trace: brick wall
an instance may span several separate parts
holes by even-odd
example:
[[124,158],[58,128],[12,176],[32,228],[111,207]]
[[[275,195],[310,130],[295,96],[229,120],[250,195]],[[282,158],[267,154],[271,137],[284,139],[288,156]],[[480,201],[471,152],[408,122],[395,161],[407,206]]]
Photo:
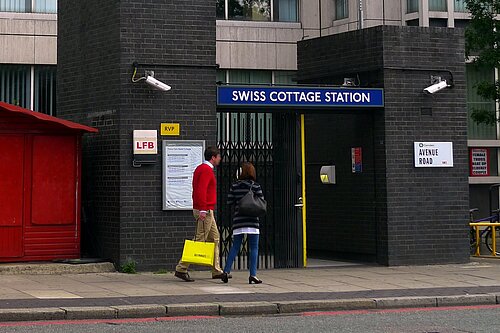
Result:
[[[59,64],[63,69],[59,74],[70,73],[79,78],[79,83],[72,83],[62,77],[59,81],[59,114],[63,117],[90,124],[99,128],[100,133],[92,138],[87,138],[86,173],[88,182],[84,185],[92,233],[96,243],[97,255],[110,257],[119,264],[134,259],[139,270],[172,269],[180,256],[183,240],[192,237],[194,230],[191,211],[162,211],[162,187],[161,148],[155,164],[136,168],[132,167],[132,130],[159,130],[162,122],[180,123],[181,135],[173,139],[205,139],[208,145],[215,144],[216,133],[215,94],[215,4],[210,0],[156,1],[123,0],[119,1],[86,1],[84,5],[77,1],[62,1],[59,10]],[[145,70],[154,70],[156,78],[173,87],[169,92],[154,91],[143,82],[131,83],[133,61],[140,63],[137,76],[142,76]],[[159,136],[160,148],[162,139],[171,139]],[[83,79],[89,76],[95,80]]]
[[[385,107],[383,113],[375,113],[373,122],[374,136],[375,192],[377,231],[377,262],[391,265],[463,262],[468,261],[468,229],[466,225],[468,205],[467,162],[467,116],[465,106],[465,92],[464,75],[465,71],[463,31],[458,29],[406,27],[378,27],[300,42],[298,50],[299,81],[306,83],[342,84],[342,77],[359,75],[361,87],[383,87],[385,92]],[[454,155],[454,168],[415,168],[413,160],[413,145],[414,141],[453,141]],[[430,84],[430,75],[450,76],[445,70],[452,71],[455,86],[430,96],[425,96],[422,89]],[[356,209],[354,204],[347,209]],[[432,115],[426,115],[430,109]]]
[[119,1],[101,1],[93,0],[87,1],[66,0],[58,2],[58,59],[57,100],[58,116],[98,128],[99,134],[86,135],[84,139],[82,193],[82,249],[83,253],[114,259],[119,258],[119,233],[120,229],[119,212],[120,198],[119,179],[119,164],[120,156],[119,149],[120,82],[119,73],[120,50]]
[[[464,262],[468,260],[468,230],[467,226],[469,197],[468,180],[467,126],[463,29],[405,27],[399,29],[393,28],[384,30],[384,66],[434,69],[438,71],[425,71],[389,69],[384,70],[385,108],[385,144],[387,157],[387,191],[389,250],[389,265],[455,262]],[[415,168],[413,164],[413,141],[444,141],[453,143],[454,168]],[[455,86],[432,95],[425,95],[421,89],[430,85],[430,75],[440,75],[449,79],[449,74],[438,70],[448,70],[452,72]],[[422,108],[432,108],[432,115],[423,115]]]

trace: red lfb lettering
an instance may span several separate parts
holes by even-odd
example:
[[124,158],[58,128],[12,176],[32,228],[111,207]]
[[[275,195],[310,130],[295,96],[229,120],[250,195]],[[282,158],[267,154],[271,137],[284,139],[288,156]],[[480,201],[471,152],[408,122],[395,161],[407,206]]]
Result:
[[136,142],[136,148],[137,150],[154,149],[155,147],[155,143],[153,142]]

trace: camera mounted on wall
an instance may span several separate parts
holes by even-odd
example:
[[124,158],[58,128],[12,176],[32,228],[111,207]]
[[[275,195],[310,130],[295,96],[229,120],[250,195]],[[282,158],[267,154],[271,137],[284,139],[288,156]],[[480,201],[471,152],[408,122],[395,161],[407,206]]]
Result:
[[151,87],[156,90],[164,91],[168,91],[171,90],[171,86],[168,85],[159,80],[154,77],[154,71],[152,70],[145,70],[144,76],[139,78],[135,78],[139,65],[136,61],[132,65],[134,68],[134,72],[132,78],[132,82],[135,83],[142,81],[143,81]]
[[453,85],[453,81],[452,76],[449,80],[444,79],[440,76],[435,75],[431,75],[430,77],[430,81],[431,85],[423,89],[424,93],[429,94],[433,94],[438,92],[446,88],[451,88]]

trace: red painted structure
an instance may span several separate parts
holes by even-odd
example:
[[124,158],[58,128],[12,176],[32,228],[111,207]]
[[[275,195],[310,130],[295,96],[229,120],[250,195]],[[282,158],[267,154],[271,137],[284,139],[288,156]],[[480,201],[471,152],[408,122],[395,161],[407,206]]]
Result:
[[81,182],[81,142],[83,133],[96,133],[97,129],[85,126],[8,104],[0,102],[0,262],[27,261],[80,258],[80,204]]

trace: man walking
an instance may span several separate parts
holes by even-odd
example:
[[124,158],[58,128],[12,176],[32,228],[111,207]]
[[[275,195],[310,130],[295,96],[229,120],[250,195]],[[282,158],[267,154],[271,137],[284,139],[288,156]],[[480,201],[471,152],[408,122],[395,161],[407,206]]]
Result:
[[[220,235],[215,221],[214,210],[217,195],[216,188],[216,179],[214,173],[214,168],[220,164],[221,158],[219,150],[214,147],[207,147],[204,153],[205,162],[200,165],[195,169],[193,177],[193,190],[192,194],[193,202],[193,214],[197,223],[196,230],[195,241],[207,241],[215,243],[214,258],[214,264],[212,268],[212,279],[220,279],[223,273],[220,266],[219,247]],[[189,275],[188,271],[189,264],[180,261],[176,267],[175,276],[187,282],[195,281]]]

